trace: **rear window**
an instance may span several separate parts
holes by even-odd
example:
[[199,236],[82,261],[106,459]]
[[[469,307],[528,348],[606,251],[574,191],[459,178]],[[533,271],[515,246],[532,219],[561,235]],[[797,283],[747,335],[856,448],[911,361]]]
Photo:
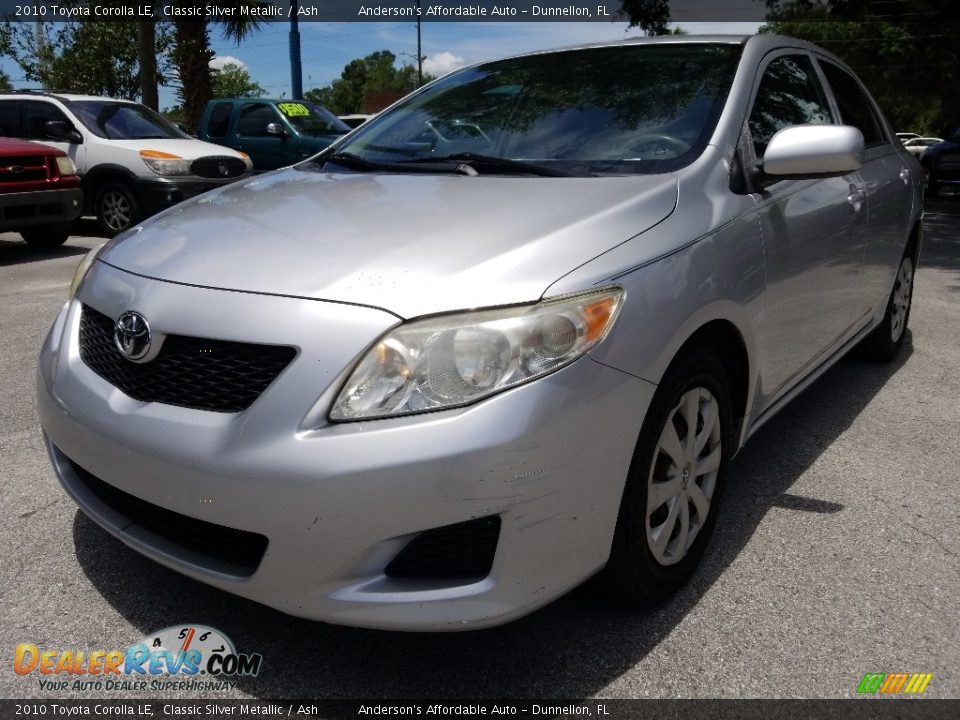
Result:
[[234,104],[227,102],[221,102],[215,104],[212,108],[207,122],[206,133],[209,137],[219,138],[227,136],[233,105]]
[[830,86],[839,108],[842,123],[858,128],[863,136],[867,148],[886,143],[880,123],[865,93],[856,80],[848,73],[832,63],[821,61],[820,64]]

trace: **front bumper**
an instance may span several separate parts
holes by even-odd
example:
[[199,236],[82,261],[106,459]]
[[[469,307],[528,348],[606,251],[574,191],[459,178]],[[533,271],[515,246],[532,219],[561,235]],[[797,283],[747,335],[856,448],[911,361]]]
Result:
[[[247,411],[230,415],[134,401],[96,375],[79,359],[79,300],[64,307],[43,347],[38,368],[38,407],[50,454],[61,483],[86,514],[134,549],[191,577],[295,615],[341,624],[404,630],[462,630],[500,624],[540,607],[599,570],[607,560],[623,487],[637,434],[654,388],[650,384],[585,358],[551,375],[466,408],[386,420],[330,425],[326,413],[357,355],[397,319],[379,310],[333,303],[193,288],[140,278],[98,263],[80,291],[82,301],[113,317],[133,307],[162,331],[253,342],[297,345],[298,355]],[[181,550],[131,524],[84,489],[68,459],[106,483],[166,509],[215,524],[264,535],[269,542],[257,570],[243,578],[201,556]],[[410,539],[426,530],[495,514],[501,518],[501,531],[491,573],[483,580],[465,581],[387,578],[383,570]]]
[[138,198],[145,215],[152,215],[183,201],[204,193],[244,179],[250,177],[250,172],[239,176],[225,179],[204,179],[192,177],[170,177],[138,178],[135,183]]
[[0,194],[0,231],[17,230],[24,228],[64,223],[72,221],[80,215],[83,205],[83,194],[80,188],[47,190]]

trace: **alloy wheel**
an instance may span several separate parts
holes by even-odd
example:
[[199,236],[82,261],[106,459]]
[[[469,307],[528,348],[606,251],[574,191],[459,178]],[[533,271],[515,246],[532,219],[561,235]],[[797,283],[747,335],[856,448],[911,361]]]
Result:
[[116,190],[110,190],[103,195],[101,206],[101,217],[104,223],[113,231],[120,232],[129,226],[132,216],[132,207],[129,199],[124,192]]

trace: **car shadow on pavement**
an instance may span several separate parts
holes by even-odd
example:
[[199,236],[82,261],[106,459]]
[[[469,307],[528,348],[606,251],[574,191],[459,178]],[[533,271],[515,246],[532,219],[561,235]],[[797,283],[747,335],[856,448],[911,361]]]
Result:
[[[79,564],[98,592],[143,635],[179,623],[203,623],[225,632],[242,652],[259,652],[265,657],[259,677],[239,679],[238,689],[260,698],[548,698],[581,697],[598,693],[641,660],[665,639],[745,548],[767,512],[774,507],[798,513],[844,513],[843,505],[789,493],[795,482],[847,428],[911,355],[909,335],[896,363],[878,364],[845,358],[761,429],[732,464],[713,542],[693,580],[671,600],[654,608],[630,608],[607,603],[592,581],[532,615],[500,628],[458,634],[396,633],[338,627],[294,618],[188,579],[138,555],[77,511],[72,530]],[[711,664],[712,658],[686,657],[679,665],[693,668]]]
[[39,249],[30,247],[15,235],[9,235],[0,238],[0,267],[9,266],[58,258],[82,255],[88,252],[90,248],[71,245],[69,239],[66,244],[50,249]]

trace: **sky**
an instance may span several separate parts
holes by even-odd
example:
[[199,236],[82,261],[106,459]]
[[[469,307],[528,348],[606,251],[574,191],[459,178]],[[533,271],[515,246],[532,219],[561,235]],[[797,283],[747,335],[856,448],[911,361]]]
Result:
[[[638,29],[627,30],[627,23],[527,22],[438,22],[421,24],[422,53],[426,56],[424,71],[439,76],[464,65],[517,53],[589,42],[598,42],[643,36]],[[397,55],[400,64],[416,64],[416,23],[310,23],[300,23],[304,91],[327,85],[340,75],[347,62],[385,48]],[[211,31],[212,46],[216,53],[214,65],[239,61],[271,97],[291,96],[288,40],[289,26],[285,23],[270,23],[238,46],[219,37],[216,28]],[[755,22],[680,22],[680,26],[689,33],[754,33],[760,25]],[[173,92],[161,87],[160,100],[161,107],[173,105]]]

